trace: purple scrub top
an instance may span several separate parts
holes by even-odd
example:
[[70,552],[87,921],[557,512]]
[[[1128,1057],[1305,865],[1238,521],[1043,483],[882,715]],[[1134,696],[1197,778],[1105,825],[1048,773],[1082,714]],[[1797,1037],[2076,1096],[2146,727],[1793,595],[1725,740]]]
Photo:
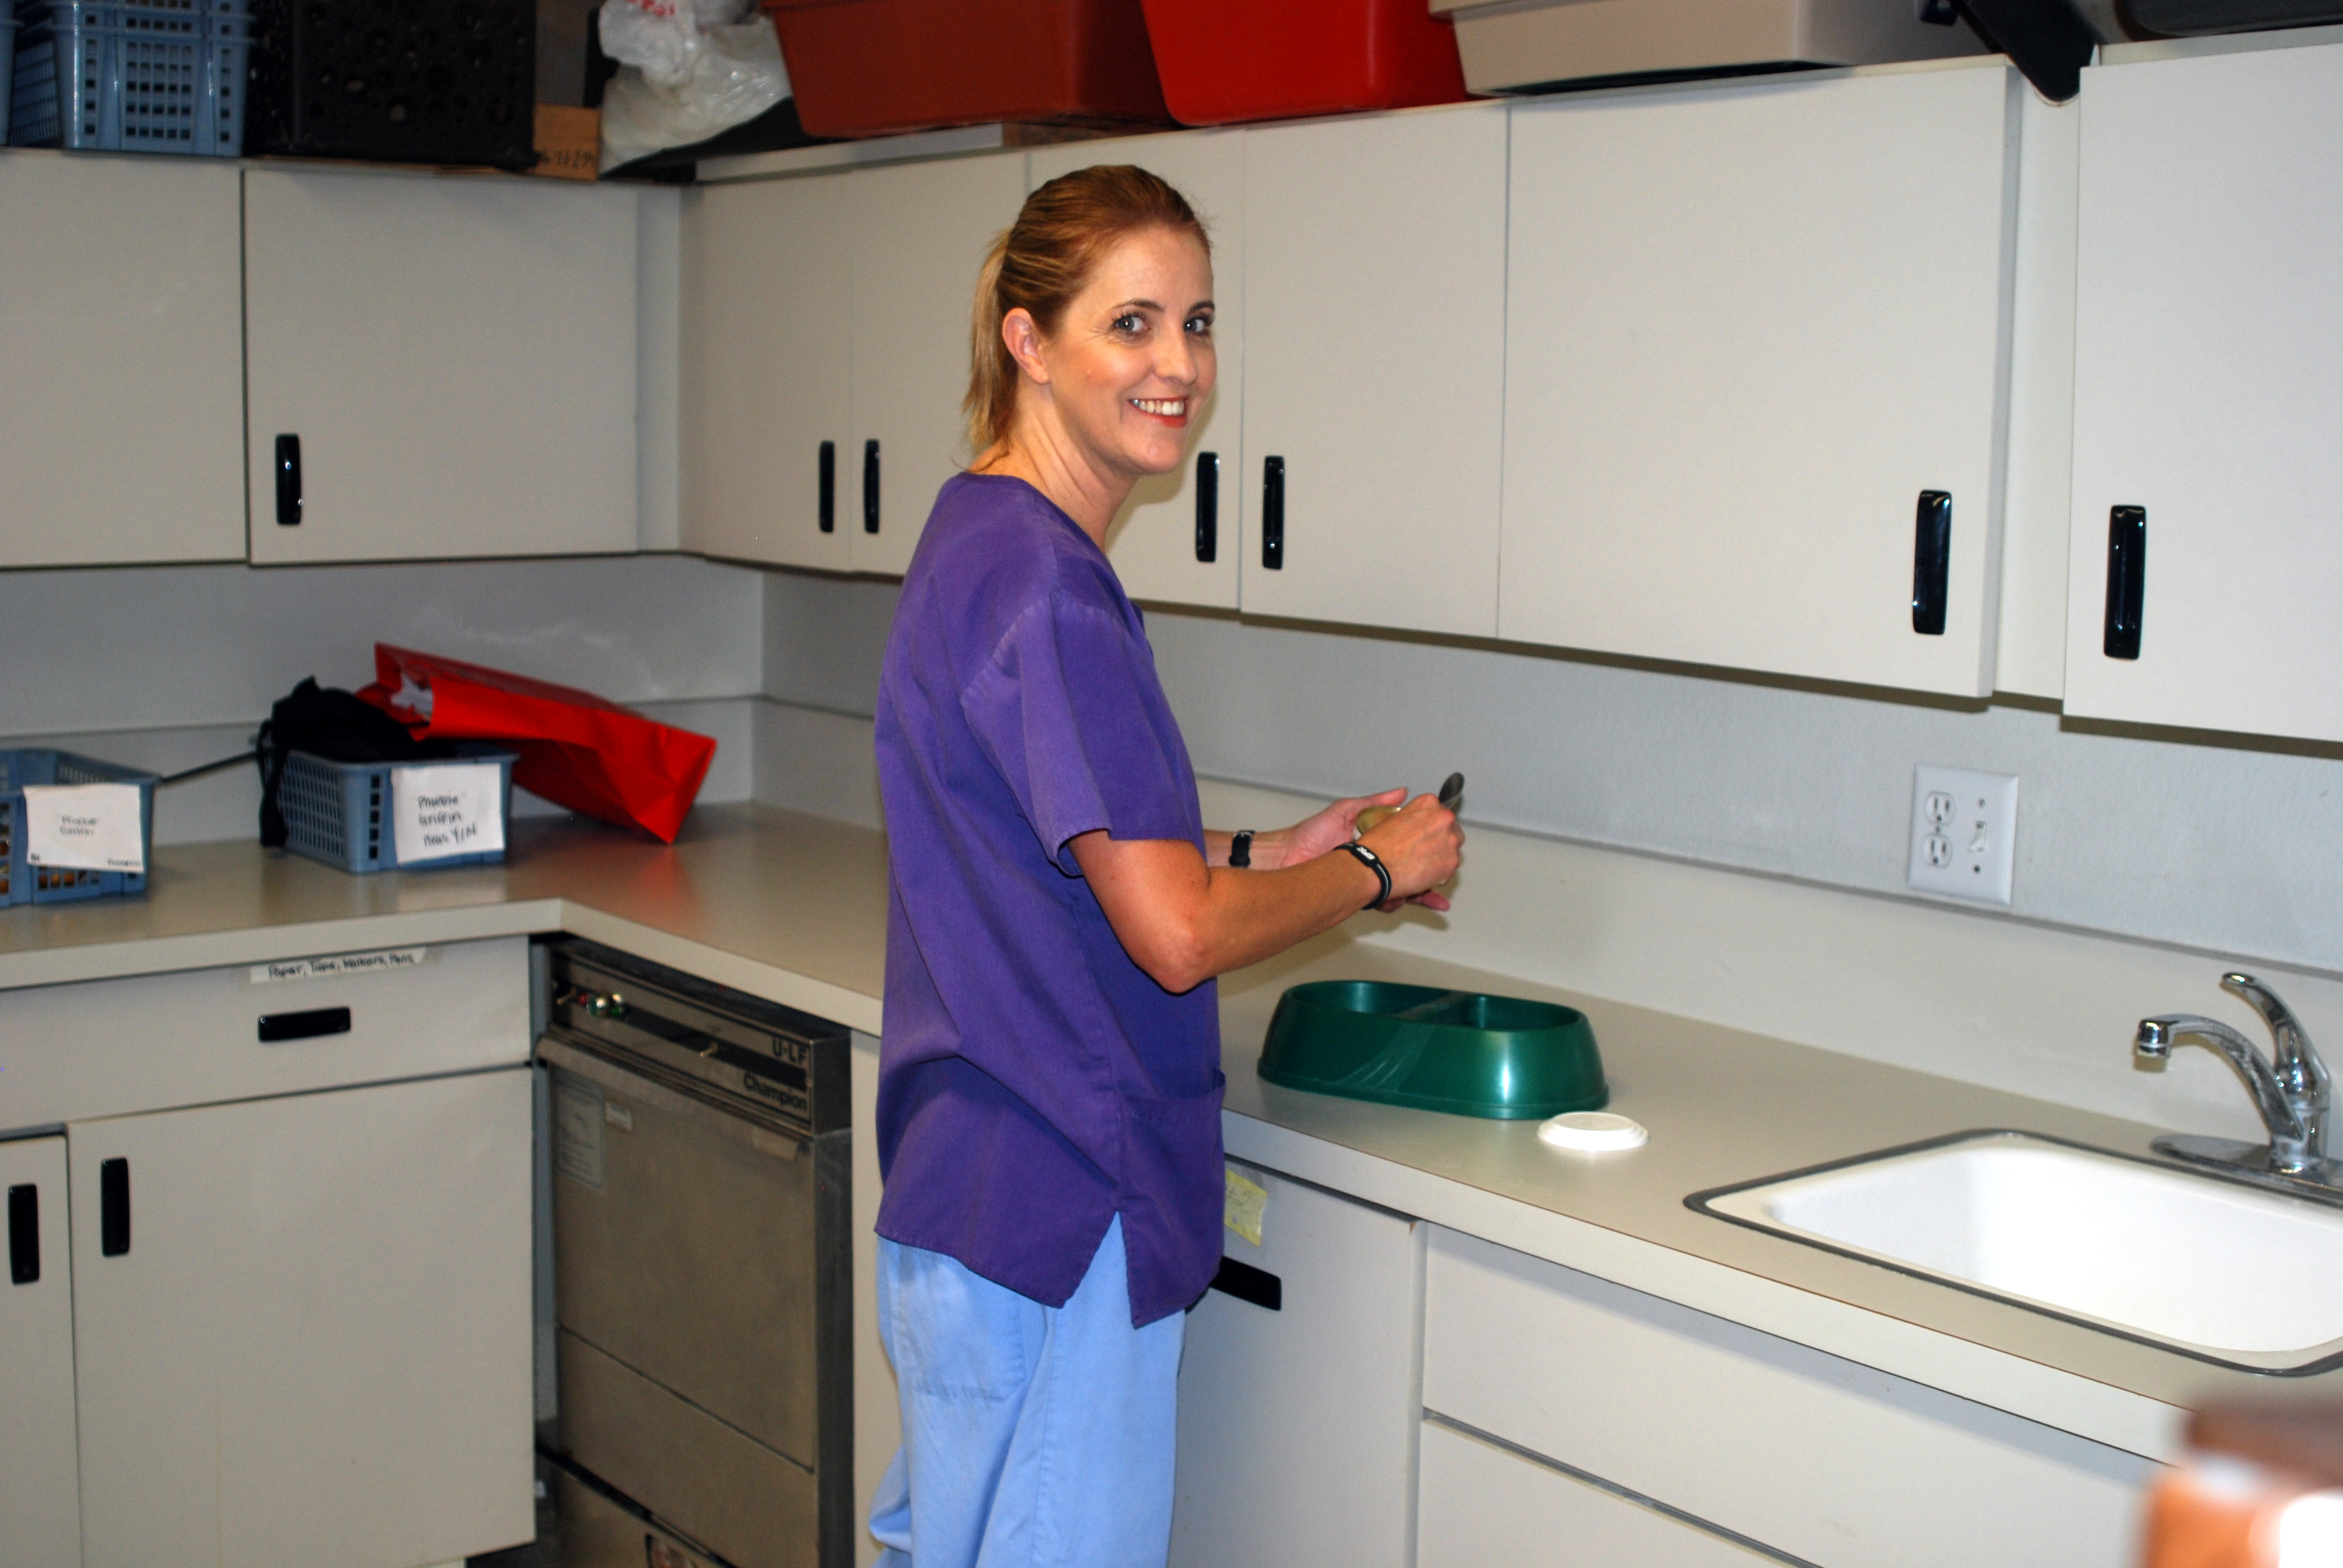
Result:
[[1202,825],[1192,763],[1160,686],[1141,619],[1101,550],[1069,517],[1021,478],[960,474],[942,487],[904,581],[883,664],[875,731],[890,849],[890,892],[877,1143],[885,1186],[877,1231],[890,1241],[952,1256],[976,1273],[1051,1307],[1072,1295],[1114,1216],[1122,1218],[1132,1323],[1139,1327],[1192,1305],[1217,1271],[1223,1204],[1216,985],[1170,994],[1134,963],[1119,942],[1067,845],[1078,834],[1103,829],[1119,839],[1183,839],[1202,849]]

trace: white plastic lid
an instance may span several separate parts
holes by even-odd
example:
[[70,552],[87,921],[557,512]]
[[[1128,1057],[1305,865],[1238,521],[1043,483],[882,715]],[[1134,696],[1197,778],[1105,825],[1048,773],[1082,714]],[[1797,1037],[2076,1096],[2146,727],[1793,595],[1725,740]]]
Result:
[[1648,1141],[1648,1131],[1630,1118],[1605,1112],[1573,1112],[1555,1116],[1540,1124],[1540,1140],[1554,1147],[1578,1151],[1598,1152],[1624,1151],[1640,1147]]

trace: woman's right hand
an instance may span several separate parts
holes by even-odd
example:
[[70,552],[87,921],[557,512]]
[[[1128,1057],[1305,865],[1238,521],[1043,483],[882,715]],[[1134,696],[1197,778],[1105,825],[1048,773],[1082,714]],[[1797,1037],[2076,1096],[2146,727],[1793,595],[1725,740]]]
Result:
[[1393,879],[1393,898],[1379,907],[1388,911],[1411,902],[1442,912],[1451,908],[1447,899],[1436,890],[1457,873],[1464,835],[1454,815],[1430,794],[1418,796],[1365,833],[1360,841],[1383,860]]

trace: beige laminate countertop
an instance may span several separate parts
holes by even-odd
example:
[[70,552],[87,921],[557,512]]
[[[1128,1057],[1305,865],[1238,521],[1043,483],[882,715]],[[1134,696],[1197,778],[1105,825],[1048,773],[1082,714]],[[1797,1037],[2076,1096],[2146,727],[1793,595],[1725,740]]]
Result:
[[[1230,1154],[2082,1435],[2160,1458],[2180,1452],[2182,1407],[2213,1396],[2311,1396],[2343,1386],[2343,1373],[2286,1380],[2237,1372],[1727,1222],[1688,1209],[1685,1195],[1966,1130],[2016,1129],[2137,1154],[2157,1129],[1356,942],[1338,931],[1222,982]],[[158,849],[146,897],[0,910],[0,989],[522,932],[567,930],[876,1033],[883,983],[885,841],[876,831],[754,805],[701,808],[672,849],[569,818],[518,821],[505,866],[357,877],[242,841]],[[1262,1082],[1253,1067],[1274,1000],[1288,985],[1325,978],[1382,979],[1564,1000],[1591,1016],[1618,1111],[1649,1128],[1651,1143],[1625,1155],[1567,1156],[1538,1142],[1535,1123],[1486,1121],[1286,1091]]]

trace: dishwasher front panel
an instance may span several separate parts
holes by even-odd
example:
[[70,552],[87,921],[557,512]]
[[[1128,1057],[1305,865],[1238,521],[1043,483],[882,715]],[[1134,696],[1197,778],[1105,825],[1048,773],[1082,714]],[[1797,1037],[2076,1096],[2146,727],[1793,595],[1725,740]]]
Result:
[[[539,1050],[555,1067],[555,1280],[561,1327],[807,1468],[818,1463],[816,1246],[817,1161],[811,1140],[749,1139],[746,1123],[687,1115],[659,1086],[568,1050],[550,1036]],[[564,1432],[571,1432],[567,1376],[563,1378]]]

